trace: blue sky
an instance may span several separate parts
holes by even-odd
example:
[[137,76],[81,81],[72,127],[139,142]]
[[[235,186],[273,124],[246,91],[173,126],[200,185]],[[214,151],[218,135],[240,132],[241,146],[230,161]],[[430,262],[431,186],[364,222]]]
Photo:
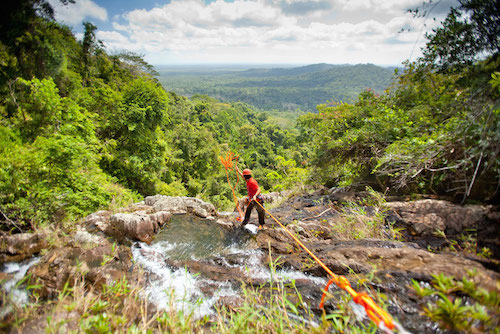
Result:
[[[399,65],[411,56],[414,60],[420,53],[420,48],[425,44],[424,33],[437,26],[452,5],[456,5],[456,0],[444,0],[438,1],[429,18],[414,18],[406,10],[420,5],[423,0],[235,0],[231,1],[215,0],[172,0],[168,1],[154,0],[135,1],[129,0],[116,1],[108,0],[76,0],[75,4],[60,6],[57,0],[50,0],[56,11],[56,19],[72,27],[77,36],[82,36],[82,21],[90,21],[98,27],[97,35],[111,53],[127,50],[145,55],[145,59],[153,65],[206,64],[308,64],[323,62],[334,64],[372,63],[382,65]],[[399,33],[403,29],[410,28],[410,32]]]

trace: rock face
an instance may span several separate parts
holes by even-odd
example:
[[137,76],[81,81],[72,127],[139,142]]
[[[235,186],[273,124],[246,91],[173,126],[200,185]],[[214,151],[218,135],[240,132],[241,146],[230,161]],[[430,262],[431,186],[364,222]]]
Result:
[[489,211],[488,207],[476,205],[468,205],[464,206],[456,205],[446,201],[427,199],[410,202],[390,202],[385,205],[394,212],[391,214],[397,222],[410,230],[413,235],[420,236],[433,236],[437,229],[443,231],[448,235],[457,235],[464,232],[466,229],[477,228],[479,224],[485,217]]
[[108,243],[103,245],[96,245],[89,249],[84,249],[77,247],[67,247],[55,248],[42,257],[39,263],[30,268],[28,272],[31,276],[31,284],[36,284],[41,287],[37,291],[42,298],[55,298],[68,281],[71,287],[79,278],[84,278],[86,282],[98,288],[104,284],[110,284],[130,275],[129,270],[132,265],[130,248],[122,246],[114,247]]
[[463,235],[471,233],[477,240],[477,246],[479,250],[485,247],[491,251],[494,258],[500,259],[500,207],[475,205],[467,205],[463,206],[440,200],[428,199],[410,202],[389,202],[385,204],[389,210],[387,220],[399,227],[404,228],[404,233],[407,239],[417,242],[423,246],[430,245],[437,247],[447,244],[447,240],[441,237],[436,236],[436,230],[443,231],[448,238],[457,240]]
[[190,213],[203,218],[211,218],[216,215],[216,210],[213,205],[196,198],[188,197],[173,197],[161,195],[150,196],[145,198],[144,202],[134,204],[127,208],[122,209],[121,212],[113,214],[108,211],[99,211],[88,216],[84,221],[84,225],[88,231],[92,232],[98,230],[120,242],[124,242],[127,240],[135,241],[136,240],[150,243],[160,228],[170,220],[172,214],[183,214]]
[[30,257],[34,254],[39,253],[43,248],[49,247],[44,234],[30,233],[22,233],[8,236],[0,236],[0,263],[15,261],[21,261]]
[[[43,256],[38,264],[29,269],[33,282],[41,286],[39,293],[41,297],[54,298],[67,282],[72,283],[81,278],[95,286],[107,284],[125,277],[131,276],[135,272],[128,270],[133,267],[131,260],[132,256],[130,248],[126,246],[128,242],[137,240],[150,243],[160,228],[169,221],[173,213],[193,213],[201,217],[210,217],[216,214],[215,206],[195,198],[183,197],[171,197],[159,195],[146,198],[144,202],[134,204],[115,213],[108,211],[99,211],[87,216],[75,234],[70,246],[53,249]],[[41,236],[27,234],[2,238],[0,260],[6,261],[21,260],[41,250],[47,243]],[[119,243],[112,244],[107,237],[111,238]]]
[[199,199],[190,197],[173,197],[161,195],[156,195],[154,196],[150,196],[145,198],[145,204],[152,207],[155,212],[160,211],[167,211],[175,214],[180,213],[186,213],[190,212],[200,217],[205,218],[216,215],[216,211],[215,207],[211,204],[203,201]]
[[[293,198],[283,205],[270,211],[281,221],[286,224],[288,229],[297,236],[331,269],[337,274],[348,275],[352,273],[374,273],[380,276],[394,276],[417,279],[423,281],[432,281],[432,276],[440,273],[460,279],[466,275],[468,270],[477,270],[478,274],[477,278],[485,288],[496,289],[496,282],[500,277],[496,272],[486,269],[482,260],[459,253],[433,253],[426,250],[427,246],[420,243],[418,237],[426,238],[432,235],[438,225],[448,235],[458,235],[470,228],[479,228],[478,238],[481,234],[482,228],[495,232],[499,222],[494,219],[500,217],[491,207],[474,205],[470,206],[459,206],[445,201],[433,200],[424,200],[412,202],[393,202],[386,205],[392,209],[391,216],[398,218],[397,222],[412,232],[412,238],[406,242],[370,239],[339,241],[331,230],[338,220],[338,212],[328,206],[328,196],[307,195]],[[266,253],[270,250],[276,257],[280,257],[283,267],[290,268],[326,277],[327,273],[322,268],[310,261],[310,258],[281,227],[267,219],[267,224],[274,227],[257,235],[254,240],[258,247]],[[489,232],[489,238],[498,240],[500,233]]]
[[[134,281],[139,273],[132,261],[132,253],[128,241],[140,240],[149,244],[161,227],[169,222],[172,214],[191,213],[204,218],[211,218],[231,232],[236,244],[245,244],[252,252],[223,253],[198,260],[193,259],[174,261],[164,257],[152,247],[143,247],[139,244],[141,254],[152,261],[160,261],[169,268],[184,268],[193,275],[204,277],[200,286],[205,296],[212,298],[220,287],[217,283],[226,282],[236,289],[242,283],[266,288],[269,278],[265,275],[250,272],[251,267],[267,268],[272,259],[277,268],[285,272],[290,269],[315,276],[316,281],[300,276],[294,284],[314,311],[321,312],[317,306],[329,274],[303,250],[284,229],[270,219],[266,219],[267,229],[255,235],[239,227],[233,216],[212,218],[217,215],[213,205],[194,198],[156,195],[116,212],[102,211],[89,215],[70,241],[62,247],[50,250],[28,272],[31,276],[31,284],[40,285],[38,292],[42,298],[55,298],[67,282],[74,284],[83,278],[89,286],[98,288],[126,277],[130,281]],[[410,237],[405,242],[373,239],[343,240],[332,232],[337,224],[342,224],[342,209],[331,204],[339,193],[324,192],[293,197],[270,212],[278,219],[336,274],[345,276],[357,290],[365,289],[356,287],[359,277],[374,277],[363,284],[387,294],[389,311],[403,322],[415,324],[412,332],[431,333],[436,331],[421,314],[419,307],[420,300],[412,296],[411,279],[430,283],[433,275],[442,274],[460,279],[473,269],[477,272],[475,279],[480,286],[492,290],[496,290],[500,275],[496,272],[485,268],[480,261],[465,258],[461,253],[442,252],[438,253],[429,252],[418,240],[433,237],[435,229],[443,230],[447,236],[458,235],[468,228],[478,228],[478,236],[491,243],[498,242],[500,214],[491,207],[477,206],[458,206],[445,201],[427,200],[411,202],[393,202],[386,204],[390,211],[387,223],[404,227]],[[0,262],[25,259],[48,245],[43,236],[26,234],[0,238]],[[222,305],[237,305],[238,301],[225,297],[218,302]],[[335,299],[325,304],[332,310],[335,306]],[[256,212],[249,223],[256,223]],[[331,292],[338,288],[332,287]]]
[[133,240],[137,240],[150,243],[155,233],[159,228],[158,224],[155,220],[154,223],[149,216],[145,214],[129,213],[118,213],[110,217],[110,226],[107,232],[118,240],[122,240],[126,238]]

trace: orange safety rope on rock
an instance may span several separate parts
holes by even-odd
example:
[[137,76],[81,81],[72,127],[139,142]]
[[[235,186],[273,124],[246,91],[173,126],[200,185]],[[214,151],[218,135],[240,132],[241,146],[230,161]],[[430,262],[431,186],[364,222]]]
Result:
[[239,202],[235,193],[235,189],[239,181],[239,174],[237,173],[236,172],[237,180],[235,184],[234,187],[231,185],[229,178],[229,170],[233,170],[234,169],[233,165],[233,161],[235,162],[234,165],[236,167],[239,156],[235,156],[233,152],[230,151],[226,153],[226,157],[219,156],[219,160],[220,159],[222,164],[224,165],[227,179],[227,181],[232,191],[233,197],[234,200],[238,211],[240,216],[238,220],[243,220],[243,213],[239,205]]
[[323,308],[325,295],[331,283],[333,282],[340,288],[348,292],[352,297],[354,302],[364,307],[366,313],[375,324],[381,329],[392,331],[396,326],[391,316],[384,310],[377,305],[375,303],[372,298],[365,293],[359,293],[352,288],[346,277],[337,275],[334,273],[292,233],[280,222],[261,204],[257,201],[255,201],[261,208],[291,236],[320,266],[332,277],[326,286],[320,304],[320,308]]

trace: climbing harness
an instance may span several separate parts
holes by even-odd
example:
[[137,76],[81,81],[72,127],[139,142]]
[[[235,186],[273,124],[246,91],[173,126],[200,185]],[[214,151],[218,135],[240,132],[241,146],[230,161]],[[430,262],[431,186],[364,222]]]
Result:
[[[331,277],[324,289],[319,307],[323,309],[325,299],[329,286],[333,283],[350,294],[354,302],[364,307],[366,313],[371,320],[374,321],[379,329],[386,333],[393,333],[394,328],[401,333],[408,333],[401,325],[394,321],[390,314],[378,306],[370,296],[363,292],[359,293],[353,289],[346,277],[334,273],[291,232],[264,207],[259,201],[254,201],[281,227],[328,273]],[[226,170],[227,179],[228,183],[232,190],[234,199],[241,217],[243,216],[234,190],[239,180],[237,172],[237,181],[234,187],[232,187],[229,178],[229,170],[233,170],[233,160],[237,163],[238,157],[229,151],[226,155],[227,158],[219,157]]]
[[366,313],[371,320],[374,321],[379,329],[387,333],[392,333],[395,328],[401,333],[408,333],[400,324],[396,323],[388,313],[377,305],[372,298],[365,293],[359,293],[352,288],[346,277],[335,274],[291,232],[280,222],[262,205],[257,201],[255,201],[261,208],[291,236],[315,261],[332,277],[327,284],[323,292],[323,293],[319,307],[323,310],[325,297],[329,287],[333,282],[340,288],[346,291],[351,295],[354,302],[364,307]]
[[[229,170],[235,170],[235,168],[237,164],[239,156],[235,156],[233,152],[229,151],[228,153],[227,151],[225,158],[221,156],[218,157],[225,168],[226,175],[228,184],[232,191],[234,201],[240,216],[238,220],[242,221],[243,219],[243,213],[240,207],[235,191],[235,189],[239,181],[239,174],[236,172],[237,179],[235,184],[233,188],[229,179]],[[234,165],[233,163],[234,160]]]

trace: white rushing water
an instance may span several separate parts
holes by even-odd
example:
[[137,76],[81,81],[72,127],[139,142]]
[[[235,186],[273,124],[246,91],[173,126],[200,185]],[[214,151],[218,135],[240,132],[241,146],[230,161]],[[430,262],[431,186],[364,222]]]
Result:
[[[227,281],[215,281],[200,275],[193,275],[184,268],[174,268],[168,265],[169,252],[182,245],[165,241],[161,241],[150,245],[143,243],[137,243],[131,248],[135,262],[143,268],[149,275],[148,281],[144,291],[148,299],[160,309],[168,310],[172,308],[182,311],[186,314],[192,314],[195,319],[214,314],[214,306],[220,298],[236,298],[240,294],[238,286]],[[267,281],[271,279],[271,272],[269,268],[261,264],[261,259],[264,254],[261,250],[248,249],[243,245],[232,244],[221,251],[214,254],[224,267],[234,269],[240,274],[238,278],[254,279]],[[274,281],[288,282],[299,279],[308,280],[319,286],[323,286],[328,282],[324,279],[307,275],[299,271],[287,270],[277,270],[272,277]],[[230,257],[233,261],[227,261],[225,257]],[[198,260],[194,255],[191,260]],[[211,292],[205,294],[207,290]]]
[[[237,296],[237,292],[233,290],[230,284],[226,282],[207,282],[207,280],[200,277],[196,277],[191,274],[184,268],[171,268],[165,262],[166,258],[164,254],[170,250],[176,247],[176,245],[165,242],[149,245],[142,243],[137,243],[132,247],[132,251],[134,259],[142,268],[150,274],[148,285],[145,289],[145,294],[149,300],[153,303],[160,309],[168,310],[172,307],[187,314],[192,314],[194,318],[200,318],[206,315],[210,315],[214,312],[212,308],[219,298],[224,297],[232,297]],[[204,295],[201,288],[208,283],[212,283],[217,289],[211,298]]]
[[[0,271],[8,275],[6,280],[2,284],[1,288],[5,291],[8,299],[13,303],[19,306],[25,305],[29,300],[29,296],[28,291],[22,287],[18,286],[20,282],[24,277],[29,268],[38,262],[40,259],[39,257],[35,257],[21,262],[10,262],[4,263]],[[12,305],[8,305],[0,311],[0,318],[6,315],[12,309]]]

